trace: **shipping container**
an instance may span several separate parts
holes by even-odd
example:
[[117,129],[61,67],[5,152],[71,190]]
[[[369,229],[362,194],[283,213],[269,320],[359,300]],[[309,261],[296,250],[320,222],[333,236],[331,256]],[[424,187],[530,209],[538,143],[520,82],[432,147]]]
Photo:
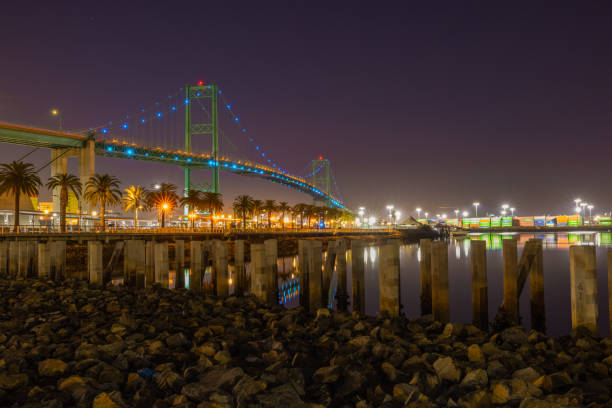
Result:
[[479,227],[482,228],[490,228],[491,226],[491,222],[490,218],[481,218],[479,222]]
[[577,226],[582,225],[582,220],[580,215],[570,215],[568,218],[568,226]]
[[548,227],[552,227],[556,226],[556,217],[547,216],[546,219],[546,226]]
[[546,217],[544,216],[538,216],[534,217],[534,226],[542,226],[542,227],[546,225]]
[[501,220],[501,226],[504,227],[509,227],[513,226],[513,217],[502,217]]
[[491,228],[500,228],[501,226],[501,217],[491,217],[491,224],[490,222]]
[[568,216],[562,215],[556,217],[557,225],[557,226],[561,227],[568,226],[568,222],[569,222]]
[[519,221],[519,225],[523,227],[527,227],[534,226],[534,218],[532,217],[518,217]]

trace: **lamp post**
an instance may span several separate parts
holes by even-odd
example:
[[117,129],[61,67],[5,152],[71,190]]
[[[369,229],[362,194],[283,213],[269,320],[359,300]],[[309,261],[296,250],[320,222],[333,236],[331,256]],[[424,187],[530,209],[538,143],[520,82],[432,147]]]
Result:
[[475,208],[475,216],[478,217],[478,206],[481,204],[478,202],[474,202],[473,205]]
[[59,110],[54,108],[54,109],[51,110],[51,115],[55,117],[58,117],[59,123],[59,131],[61,131],[63,130],[62,117],[62,112]]
[[45,209],[44,212],[44,216],[45,224],[47,228],[47,232],[49,231],[48,216],[49,211]]
[[459,212],[459,210],[457,209],[454,210],[456,217],[457,218],[458,218]]
[[585,202],[581,202],[580,204],[582,215],[583,220],[582,221],[583,226],[584,224],[584,219],[586,215],[586,207],[589,205]]
[[463,217],[467,217],[469,214],[469,212],[467,211],[463,211],[462,213]]
[[388,210],[389,214],[389,219],[390,217],[392,222],[393,220],[393,210],[394,206],[392,205],[387,205],[386,208]]
[[514,214],[515,208],[513,207],[510,208],[511,214],[511,216],[514,217]]
[[401,214],[402,213],[398,210],[396,210],[394,214],[394,219],[395,223],[394,221],[395,226],[397,226],[398,220]]
[[420,214],[422,210],[420,207],[418,207],[416,208],[417,214],[417,218],[420,218]]
[[575,208],[578,209],[577,211],[578,215],[580,211],[579,208],[580,208],[579,205],[582,200],[579,198],[575,198],[577,199],[574,199],[575,204]]
[[592,224],[592,209],[595,207],[591,204],[586,207],[589,209],[589,224]]

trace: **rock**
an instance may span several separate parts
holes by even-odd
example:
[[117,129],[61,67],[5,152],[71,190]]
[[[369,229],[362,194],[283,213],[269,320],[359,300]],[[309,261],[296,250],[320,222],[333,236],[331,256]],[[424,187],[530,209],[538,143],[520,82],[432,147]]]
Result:
[[341,397],[345,397],[360,390],[366,382],[366,378],[361,372],[354,370],[350,370],[342,376],[342,385],[338,389],[338,393]]
[[450,357],[440,357],[434,362],[433,367],[436,373],[441,380],[446,380],[452,382],[458,382],[461,376],[461,372],[456,366],[452,358]]
[[561,408],[562,406],[543,400],[536,399],[532,398],[528,398],[523,400],[519,406],[519,408]]
[[483,387],[488,384],[488,379],[487,372],[482,369],[476,369],[469,372],[460,383],[460,386],[466,388],[474,388]]
[[468,361],[480,364],[484,364],[485,362],[485,357],[479,345],[475,344],[473,344],[468,347],[467,351],[468,355]]
[[479,391],[474,391],[466,395],[459,398],[458,405],[463,408],[487,408],[491,406],[491,395],[487,391],[483,390],[477,390]]
[[224,350],[218,352],[214,355],[214,359],[220,363],[221,364],[226,364],[230,362],[231,361],[231,357],[230,353]]
[[515,378],[521,379],[528,383],[532,383],[542,376],[535,370],[531,367],[528,367],[523,369],[517,370],[513,373],[512,377]]
[[316,318],[317,320],[321,318],[327,318],[331,317],[331,315],[329,309],[325,308],[318,308],[316,312]]
[[398,383],[393,388],[393,398],[405,404],[410,401],[414,399],[419,394],[419,390],[416,386],[404,383]]
[[85,382],[83,378],[78,376],[71,376],[64,379],[59,379],[57,386],[59,390],[64,392],[71,393],[76,388],[83,387],[85,386]]
[[502,378],[508,375],[508,370],[497,360],[492,360],[488,365],[487,369],[487,373],[490,378]]
[[341,372],[341,367],[337,366],[328,366],[326,367],[322,367],[315,371],[313,376],[314,380],[324,384],[335,383],[339,379]]
[[395,381],[397,377],[397,373],[395,367],[389,363],[385,362],[381,364],[381,369],[387,378],[390,382],[394,382]]
[[25,374],[6,374],[0,373],[0,390],[8,391],[12,391],[19,388],[27,386],[29,382],[29,377]]
[[506,329],[500,333],[500,338],[501,336],[502,341],[515,345],[520,345],[528,342],[528,336],[523,327],[519,326],[514,326],[516,327],[511,327]]
[[260,392],[265,390],[267,388],[267,384],[262,381],[256,381],[251,377],[246,375],[240,379],[233,388],[232,393],[234,395],[239,406],[243,406],[250,398]]
[[47,359],[38,363],[38,372],[40,376],[49,377],[57,377],[62,376],[67,372],[68,366],[64,361],[57,359]]
[[295,390],[290,384],[285,384],[280,386],[279,386],[257,396],[257,398],[262,407],[269,407],[273,408],[284,407],[291,407],[304,408],[308,407],[308,404],[304,403]]
[[179,348],[188,345],[189,343],[187,339],[183,333],[178,333],[167,337],[165,341],[168,346],[168,347],[175,348]]
[[108,393],[104,392],[96,396],[93,401],[92,408],[123,408],[128,407],[123,400],[120,393],[116,391],[112,391],[114,392]]
[[498,383],[492,387],[491,403],[496,404],[505,404],[509,401],[511,393],[511,389],[509,385],[505,383]]

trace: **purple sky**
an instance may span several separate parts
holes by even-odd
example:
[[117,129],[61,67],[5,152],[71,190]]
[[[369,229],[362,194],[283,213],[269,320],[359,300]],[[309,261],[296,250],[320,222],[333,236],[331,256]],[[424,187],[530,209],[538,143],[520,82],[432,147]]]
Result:
[[[0,120],[49,127],[58,125],[48,114],[51,107],[62,108],[65,128],[80,129],[115,119],[176,92],[178,88],[201,79],[218,82],[254,138],[284,168],[297,172],[320,154],[330,159],[343,200],[352,208],[362,205],[380,214],[389,202],[407,213],[418,205],[434,214],[441,207],[468,209],[474,200],[482,202],[481,211],[496,211],[504,201],[517,207],[522,214],[567,212],[576,195],[603,210],[612,211],[612,195],[609,187],[612,65],[612,6],[607,2],[512,2],[503,6],[496,2],[251,2],[199,2],[192,3],[122,3],[109,7],[106,2],[14,2],[0,6]],[[182,185],[181,168],[99,157],[96,169],[119,176],[125,184],[170,181]],[[307,196],[276,185],[222,174],[221,185],[226,203],[240,192],[263,198],[309,201]],[[29,149],[5,145],[0,152],[0,162],[16,159]],[[41,150],[28,157],[39,166],[47,162],[50,153]],[[228,148],[221,139],[221,150]]]

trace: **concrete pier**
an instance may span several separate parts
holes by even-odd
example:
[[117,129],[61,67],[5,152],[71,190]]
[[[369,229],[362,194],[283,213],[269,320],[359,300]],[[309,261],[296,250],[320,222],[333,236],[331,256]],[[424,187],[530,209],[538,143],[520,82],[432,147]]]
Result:
[[197,293],[202,293],[202,283],[203,273],[205,269],[203,262],[203,245],[201,241],[190,241],[190,268],[189,289]]
[[419,246],[421,259],[420,262],[420,295],[421,315],[427,315],[432,313],[432,294],[431,271],[431,257],[432,243],[431,239],[420,239]]
[[488,330],[488,294],[487,271],[486,246],[486,242],[482,240],[473,240],[471,243],[471,263],[472,285],[472,318],[474,326],[484,330]]
[[330,287],[334,269],[335,267],[337,241],[331,239],[328,243],[325,259],[323,266],[322,275],[322,300],[324,305],[329,306],[331,298]]
[[128,240],[126,242],[124,256],[124,263],[126,283],[129,286],[137,288],[145,288],[145,267],[146,259],[145,240]]
[[529,274],[530,290],[530,298],[531,320],[532,328],[543,333],[546,333],[545,313],[544,290],[543,257],[543,252],[542,241],[539,239],[534,239],[535,255],[532,262]]
[[399,242],[395,240],[384,244],[380,248],[379,268],[380,308],[380,313],[386,313],[391,317],[398,317],[400,313],[400,276],[399,253]]
[[444,324],[448,323],[450,319],[449,298],[448,262],[448,251],[446,242],[434,242],[432,245],[431,262],[432,276],[432,310],[434,319]]
[[276,239],[264,240],[265,257],[266,293],[267,303],[271,305],[278,304],[279,300],[278,295],[279,290],[278,287],[278,244]]
[[607,255],[608,274],[607,276],[608,286],[609,314],[609,324],[610,336],[612,336],[612,248],[608,248]]
[[226,241],[216,240],[214,242],[213,254],[214,270],[214,274],[213,276],[216,281],[215,285],[216,291],[215,295],[225,297],[229,296],[229,277],[227,253],[228,251],[228,244]]
[[23,240],[18,242],[18,276],[23,278],[27,278],[31,270],[30,258],[28,252],[28,241]]
[[570,247],[570,273],[571,295],[571,306],[572,326],[574,329],[578,327],[583,326],[589,329],[593,335],[598,336],[598,312],[597,289],[596,257],[595,246],[579,245],[574,245]]
[[234,269],[235,281],[234,294],[237,296],[243,296],[245,292],[246,288],[246,273],[244,259],[244,240],[235,240],[234,243]]
[[19,245],[19,241],[9,241],[8,256],[8,272],[9,276],[14,277],[18,276],[18,265]]
[[511,325],[519,325],[519,320],[518,284],[518,258],[517,241],[513,239],[505,239],[502,241],[503,259],[503,309],[506,317]]
[[323,303],[322,288],[322,241],[308,240],[308,276],[309,308],[310,312],[314,312],[321,307],[327,307],[327,305]]
[[8,258],[9,242],[7,241],[1,241],[0,244],[0,276],[7,276],[8,274]]
[[38,258],[38,277],[42,279],[51,279],[51,267],[50,244],[48,241],[42,241],[37,244]]
[[347,311],[348,307],[349,297],[347,287],[347,241],[341,238],[336,245],[336,260],[337,282],[337,294],[336,292],[337,306],[339,311]]
[[155,281],[154,258],[154,241],[149,240],[145,242],[145,288],[151,288]]
[[[103,245],[102,241],[95,241],[91,240],[87,241],[88,261],[88,274],[89,282],[93,284],[104,285],[103,251]],[[39,247],[39,260],[41,252]]]
[[185,240],[176,240],[175,243],[174,265],[175,269],[175,288],[185,288]]
[[50,241],[51,271],[52,278],[56,280],[66,279],[66,241],[59,240],[57,241]]
[[265,274],[266,270],[265,265],[266,261],[264,244],[251,244],[250,248],[251,250],[251,294],[261,301],[267,302],[266,283],[266,278]]
[[164,288],[169,288],[169,270],[168,247],[168,243],[164,241],[165,242],[156,242],[154,245],[154,258],[155,278],[155,282],[160,284]]
[[364,242],[361,240],[351,240],[351,256],[352,278],[352,310],[360,313],[361,314],[365,314],[365,276],[364,253]]

